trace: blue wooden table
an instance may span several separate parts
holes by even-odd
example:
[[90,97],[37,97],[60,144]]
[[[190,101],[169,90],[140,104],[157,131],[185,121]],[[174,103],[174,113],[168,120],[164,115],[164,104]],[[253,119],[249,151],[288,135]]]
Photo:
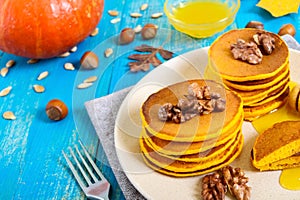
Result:
[[[163,0],[146,0],[140,1],[126,0],[117,0],[115,1],[106,1],[103,16],[98,26],[99,34],[93,37],[89,37],[78,45],[78,50],[65,58],[56,58],[44,60],[30,65],[26,63],[28,59],[0,52],[0,68],[4,67],[6,62],[11,59],[16,60],[16,65],[12,67],[6,77],[0,77],[0,90],[8,86],[13,88],[10,94],[4,97],[0,97],[0,114],[6,111],[13,111],[16,116],[16,120],[6,120],[0,117],[0,199],[85,199],[84,195],[70,172],[62,155],[61,151],[78,143],[81,139],[88,150],[96,160],[98,165],[112,185],[110,199],[125,199],[110,168],[107,164],[107,160],[94,129],[89,119],[83,103],[88,100],[100,97],[134,84],[149,72],[130,73],[127,63],[126,54],[118,55],[119,48],[112,40],[123,28],[152,23],[157,24],[160,30],[164,29],[174,32],[181,40],[174,40],[178,53],[210,45],[220,33],[207,39],[195,40],[177,32],[170,26],[165,15],[157,19],[150,18],[151,14],[163,11]],[[266,11],[255,6],[258,0],[243,0],[235,22],[229,28],[242,28],[251,20],[256,20],[264,23],[265,29],[277,33],[280,27],[286,23],[293,23],[297,31],[295,38],[300,42],[300,26],[298,22],[300,18],[300,14],[291,14],[278,18],[274,18]],[[86,77],[93,75],[94,71],[80,72],[78,64],[81,55],[88,50],[104,51],[108,47],[114,48],[115,52],[112,58],[117,58],[111,62],[100,59],[98,82],[88,89],[78,91],[76,85]],[[66,103],[69,109],[69,115],[63,120],[55,122],[48,119],[45,112],[45,108],[48,101],[55,98],[60,99]],[[139,8],[144,3],[149,3],[149,8],[142,12],[143,16],[139,18],[130,18],[130,12],[139,12]],[[108,10],[118,10],[121,21],[115,24],[110,22],[113,17],[108,14]],[[36,93],[32,88],[34,84],[42,84],[46,89],[44,93]],[[77,68],[73,71],[66,71],[63,66],[66,62],[74,63]],[[39,82],[36,78],[42,71],[49,71],[49,76]],[[184,40],[193,40],[189,48],[185,48]]]

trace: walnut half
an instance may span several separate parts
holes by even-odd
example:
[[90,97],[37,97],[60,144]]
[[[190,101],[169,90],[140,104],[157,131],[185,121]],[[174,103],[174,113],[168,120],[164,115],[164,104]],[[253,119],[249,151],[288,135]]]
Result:
[[248,177],[246,177],[244,172],[242,169],[238,168],[233,168],[230,166],[225,166],[216,172],[207,175],[203,177],[202,182],[202,193],[203,200],[224,200],[226,192],[229,191],[231,195],[235,197],[238,200],[249,200],[250,198],[250,192],[251,188],[247,185],[248,181]]
[[273,51],[275,48],[275,40],[271,35],[264,33],[258,33],[254,35],[253,34],[253,38],[256,44],[262,47],[263,52],[266,54],[270,55]]
[[237,42],[237,43],[231,45],[231,51],[235,59],[239,59],[243,61],[245,61],[251,64],[258,64],[262,62],[262,58],[263,56],[261,52],[256,43],[252,42],[244,42],[246,41],[242,39],[238,39]]
[[220,172],[223,176],[224,181],[226,184],[229,191],[232,195],[236,197],[237,200],[249,200],[250,198],[250,190],[251,188],[247,186],[248,181],[248,177],[246,177],[244,171],[240,168],[232,168],[231,166],[227,166],[220,169]]
[[182,123],[187,121],[198,115],[209,114],[212,112],[221,112],[225,110],[226,104],[226,100],[222,98],[220,94],[212,92],[210,92],[210,88],[207,86],[203,86],[201,87],[195,82],[188,86],[188,94],[183,98],[179,99],[177,104],[173,105],[170,103],[166,103],[159,108],[158,113],[158,118],[162,121],[172,121],[175,123]]
[[215,172],[215,173],[207,175],[202,179],[202,195],[204,200],[221,200],[225,199],[225,194],[227,191],[226,184],[225,186],[222,182],[222,178],[221,178],[219,173]]

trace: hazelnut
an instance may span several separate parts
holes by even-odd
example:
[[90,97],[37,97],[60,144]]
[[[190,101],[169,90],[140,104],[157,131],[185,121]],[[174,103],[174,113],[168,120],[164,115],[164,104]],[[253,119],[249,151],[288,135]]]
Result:
[[142,28],[141,33],[142,38],[146,40],[151,39],[155,37],[157,33],[157,27],[153,24],[147,24]]
[[258,21],[250,21],[250,23],[249,21],[245,27],[248,28],[254,28],[263,30],[264,28],[264,24]]
[[289,95],[288,102],[289,106],[294,110],[298,112],[300,112],[300,85],[296,85],[291,91]]
[[93,69],[97,68],[99,64],[99,60],[97,55],[94,53],[90,51],[88,51],[84,53],[81,58],[80,61],[81,66],[85,69]]
[[296,32],[295,27],[291,24],[284,24],[280,29],[278,33],[278,35],[282,36],[283,35],[288,34],[294,37],[294,36]]
[[131,28],[124,28],[121,32],[119,36],[119,44],[123,45],[124,44],[128,44],[132,42],[134,40],[135,36],[135,31]]
[[49,119],[56,121],[62,120],[63,119],[67,116],[68,112],[68,109],[64,102],[58,99],[53,99],[48,102],[46,106],[46,113]]

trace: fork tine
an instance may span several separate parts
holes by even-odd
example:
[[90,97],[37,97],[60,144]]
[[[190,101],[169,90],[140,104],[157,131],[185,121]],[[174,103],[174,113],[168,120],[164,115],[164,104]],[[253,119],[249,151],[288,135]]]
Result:
[[77,172],[77,171],[72,163],[67,156],[63,150],[62,152],[64,157],[75,178],[82,189],[83,190],[85,190],[85,185],[84,185],[82,180]]
[[83,157],[79,150],[77,145],[75,145],[75,148],[85,167],[95,182],[98,181],[97,177],[95,176],[90,167],[90,165],[89,167],[86,161]]
[[102,173],[101,173],[99,169],[96,165],[87,151],[81,141],[79,141],[80,145],[82,148],[86,156],[96,172],[102,180],[106,180],[106,179]]
[[76,163],[77,164],[80,171],[83,176],[88,184],[89,185],[91,185],[92,184],[87,175],[82,167],[80,163],[75,155],[74,151],[72,150],[73,149],[69,147],[71,154]]

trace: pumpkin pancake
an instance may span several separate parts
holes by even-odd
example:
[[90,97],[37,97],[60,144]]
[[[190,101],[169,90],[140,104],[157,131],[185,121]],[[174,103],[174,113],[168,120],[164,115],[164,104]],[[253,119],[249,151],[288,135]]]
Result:
[[286,103],[288,94],[289,94],[289,89],[287,89],[283,94],[276,99],[273,100],[262,105],[252,107],[248,106],[244,106],[244,119],[247,121],[252,121],[257,118],[264,115],[269,113],[274,110],[280,107]]
[[[283,90],[284,90],[285,86],[286,88],[288,83],[289,85],[290,79],[288,75],[287,77],[280,82],[276,86],[267,88],[266,89],[262,89],[250,91],[247,91],[235,90],[241,97],[243,100],[243,102],[244,106],[248,106],[252,104],[263,100],[275,93],[275,94]],[[227,88],[234,90],[233,88],[229,87]]]
[[[145,120],[145,119],[141,113],[142,123],[143,127],[145,127],[150,134],[153,135],[158,138],[165,140],[181,142],[187,142],[194,141],[194,142],[198,141],[203,141],[213,139],[224,136],[230,132],[236,125],[237,124],[239,124],[244,117],[244,112],[242,108],[242,103],[240,109],[239,107],[239,111],[230,122],[228,122],[227,126],[224,127],[216,132],[211,131],[206,134],[206,136],[204,132],[200,132],[201,134],[199,138],[199,136],[195,137],[194,136],[188,137],[178,137],[174,131],[173,136],[169,134],[166,134],[162,132],[158,132],[154,131],[151,127],[153,126],[149,126]],[[189,128],[187,126],[187,129],[191,129],[194,133],[197,127],[198,128],[197,124],[196,125],[191,122],[193,126]],[[212,119],[208,118],[210,121],[213,120],[218,120],[218,122],[223,122],[221,121],[225,119],[222,119],[219,114],[218,118],[216,117]],[[204,116],[208,117],[205,115],[201,115],[201,119]],[[188,134],[184,134],[187,135],[191,135],[192,131]],[[194,120],[197,123],[200,121]],[[208,129],[207,125],[205,128]],[[199,132],[199,130],[196,131]]]
[[242,149],[243,145],[243,138],[241,142],[235,149],[234,152],[225,159],[225,161],[215,165],[212,165],[208,167],[203,169],[190,172],[183,172],[173,171],[169,169],[159,167],[151,161],[143,154],[142,153],[144,161],[147,165],[148,166],[154,170],[166,175],[177,177],[184,177],[195,176],[205,174],[219,169],[227,165],[228,165],[236,159],[240,153]]
[[299,156],[294,155],[300,152],[300,121],[284,121],[274,124],[273,126],[262,133],[257,137],[252,150],[253,154],[252,163],[256,168],[266,170],[268,166],[272,165],[275,166],[293,166],[296,161],[299,161]]
[[224,153],[215,155],[213,151],[212,152],[212,156],[210,157],[208,152],[208,156],[200,157],[199,155],[195,155],[200,159],[196,162],[190,162],[171,159],[167,157],[152,150],[145,142],[141,137],[140,142],[140,144],[143,155],[149,160],[153,163],[159,167],[176,172],[194,172],[196,171],[205,169],[215,165],[217,165],[223,162],[230,156],[238,156],[233,154],[239,146],[242,146],[243,142],[243,136],[240,132],[240,134],[238,134],[238,138],[234,141],[234,144],[229,146],[227,149],[223,150],[223,152]]
[[[191,80],[179,83],[168,86],[149,96],[142,106],[141,111],[141,115],[143,126],[153,135],[161,139],[178,141],[183,142],[191,142],[202,141],[218,137],[221,132],[227,132],[227,130],[235,126],[243,116],[242,99],[234,92],[224,88],[222,85],[210,80]],[[166,121],[161,121],[158,117],[158,111],[160,107],[166,103],[170,103],[176,105],[179,99],[184,98],[187,93],[188,87],[190,84],[196,82],[201,87],[208,86],[211,92],[218,93],[226,101],[225,110],[222,112],[213,112],[209,114],[204,114],[193,118],[183,123],[178,124],[173,122]]]
[[192,142],[180,142],[161,139],[156,137],[143,128],[142,131],[142,136],[145,140],[148,145],[149,146],[150,146],[156,151],[164,154],[171,155],[195,154],[196,153],[203,152],[214,147],[228,142],[236,137],[237,132],[239,132],[243,121],[241,117],[240,123],[237,123],[235,127],[231,129],[229,133],[224,134],[220,134],[219,137],[208,140],[195,142],[191,141]]
[[[192,154],[172,155],[164,154],[155,150],[147,141],[145,138],[142,138],[144,148],[146,148],[148,154],[152,154],[154,153],[165,159],[168,159],[174,161],[188,162],[192,163],[194,162],[198,164],[203,164],[209,162],[216,162],[220,159],[226,154],[228,149],[237,144],[240,138],[241,133],[239,131],[238,134],[233,138],[227,142],[223,144],[216,146],[213,147],[205,151],[204,151],[197,153]],[[146,153],[145,150],[144,153]]]
[[271,87],[278,85],[281,81],[287,77],[289,77],[289,67],[285,68],[285,69],[282,74],[279,74],[274,77],[268,79],[272,79],[268,82],[258,84],[260,83],[258,83],[255,84],[255,82],[260,82],[258,81],[238,82],[234,82],[223,79],[224,84],[228,86],[237,90],[248,91],[256,90]]
[[255,107],[266,104],[267,103],[277,99],[279,97],[285,93],[289,93],[289,86],[290,85],[286,84],[277,91],[275,91],[272,93],[270,93],[268,97],[262,100],[255,103],[252,103],[252,104],[248,106],[250,107]]
[[[257,168],[261,171],[276,170],[280,170],[289,168],[300,167],[300,155],[295,155],[290,157],[276,161],[263,166],[257,166]],[[253,160],[253,155],[251,158],[252,162]]]
[[[221,75],[223,79],[240,82],[249,81],[260,80],[270,78],[275,76],[287,66],[289,61],[289,52],[288,48],[286,44],[279,35],[269,32],[262,30],[244,28],[246,29],[242,29],[232,30],[220,36],[211,46],[208,53],[209,55],[209,65],[213,70]],[[240,60],[234,59],[232,53],[230,49],[231,44],[235,44],[238,39],[242,39],[248,42],[253,41],[253,35],[257,34],[263,33],[270,34],[275,40],[275,47],[271,55],[264,55],[261,63],[255,65],[244,62]]]
[[[269,78],[258,80],[246,81],[240,82],[227,80],[231,83],[235,85],[251,86],[255,86],[260,85],[265,86],[265,84],[267,84],[271,82],[274,84],[278,83],[284,77],[289,73],[290,66],[289,65],[289,61],[286,66],[280,71],[275,75]],[[245,88],[246,90],[249,88]],[[264,88],[266,87],[261,87]]]

